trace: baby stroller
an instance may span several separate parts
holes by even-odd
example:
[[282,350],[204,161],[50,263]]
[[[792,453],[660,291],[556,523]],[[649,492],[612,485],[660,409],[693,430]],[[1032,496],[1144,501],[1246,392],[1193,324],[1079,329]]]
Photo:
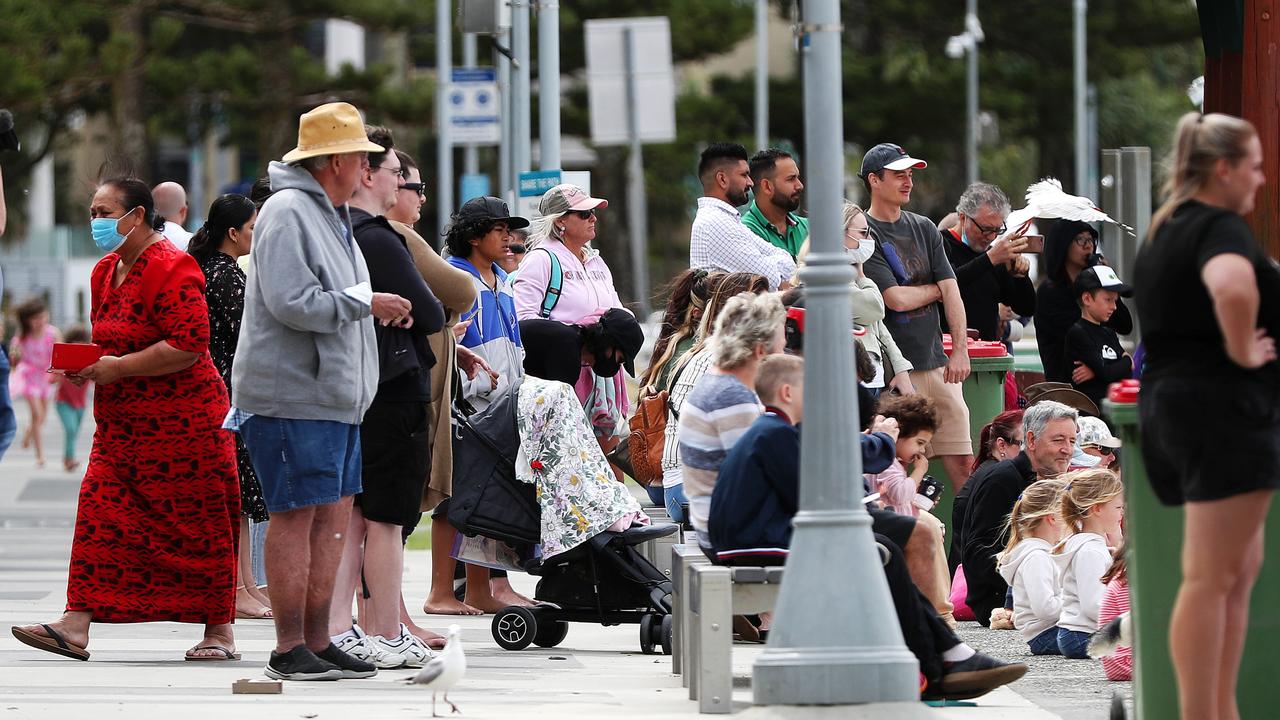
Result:
[[551,557],[534,558],[534,548],[541,540],[541,513],[534,486],[517,479],[515,465],[520,442],[516,419],[518,390],[514,388],[477,413],[464,402],[455,407],[453,493],[448,513],[449,520],[463,535],[488,537],[514,546],[526,572],[539,578],[535,593],[536,607],[509,606],[496,613],[491,628],[495,641],[506,650],[521,650],[532,644],[547,648],[559,645],[567,635],[569,622],[597,623],[607,626],[631,623],[640,624],[640,646],[643,653],[671,653],[671,581],[636,550],[637,544],[678,531],[675,525],[654,525],[630,528],[621,532],[602,532],[570,550]]

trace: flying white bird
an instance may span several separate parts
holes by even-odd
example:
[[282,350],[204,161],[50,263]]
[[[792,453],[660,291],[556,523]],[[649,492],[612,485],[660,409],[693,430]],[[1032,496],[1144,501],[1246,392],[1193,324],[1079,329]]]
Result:
[[1032,218],[1063,219],[1086,222],[1109,222],[1125,230],[1132,235],[1136,234],[1133,228],[1117,221],[1101,210],[1088,198],[1068,194],[1064,192],[1060,181],[1054,178],[1046,178],[1028,187],[1025,198],[1027,204],[1025,208],[1011,212],[1004,224],[1013,232]]
[[432,691],[432,717],[440,717],[436,712],[436,694],[441,693],[444,701],[450,705],[453,713],[460,713],[459,708],[448,699],[448,692],[464,677],[466,670],[466,661],[460,635],[460,625],[454,624],[448,627],[448,639],[444,650],[437,656],[428,661],[416,675],[408,681],[410,684],[423,685]]

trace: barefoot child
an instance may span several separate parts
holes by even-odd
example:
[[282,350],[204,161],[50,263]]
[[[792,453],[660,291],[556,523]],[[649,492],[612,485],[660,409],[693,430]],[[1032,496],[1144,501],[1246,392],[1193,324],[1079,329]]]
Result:
[[[76,443],[79,430],[86,406],[87,393],[92,383],[87,382],[77,385],[69,381],[65,374],[56,375],[55,409],[64,430],[64,443],[63,464],[67,472],[73,472],[80,464],[76,457]],[[90,335],[82,325],[77,324],[68,329],[65,338],[66,343],[90,343]]]
[[1009,585],[1013,595],[1013,624],[1021,633],[1034,655],[1059,655],[1057,622],[1062,608],[1061,588],[1058,571],[1052,555],[1053,548],[1065,537],[1064,524],[1059,514],[1064,483],[1054,478],[1035,482],[1026,488],[1012,509],[1008,530],[1009,540],[998,562],[999,572]]
[[1059,619],[1058,645],[1064,657],[1079,659],[1088,658],[1087,645],[1091,635],[1099,626],[1099,612],[1104,589],[1102,577],[1112,563],[1109,547],[1121,541],[1121,523],[1124,511],[1123,487],[1116,474],[1108,470],[1095,469],[1069,473],[1061,478],[1067,482],[1061,501],[1061,516],[1070,535],[1054,558],[1062,576],[1062,609]]

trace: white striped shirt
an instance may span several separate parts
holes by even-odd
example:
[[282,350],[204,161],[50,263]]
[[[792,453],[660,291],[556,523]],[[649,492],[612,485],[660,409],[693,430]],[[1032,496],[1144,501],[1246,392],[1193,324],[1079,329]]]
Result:
[[751,232],[742,222],[741,216],[735,208],[718,198],[704,196],[697,199],[698,208],[692,227],[690,246],[690,267],[721,270],[727,272],[748,272],[761,275],[767,279],[771,290],[776,290],[782,282],[790,281],[797,268],[789,253]]

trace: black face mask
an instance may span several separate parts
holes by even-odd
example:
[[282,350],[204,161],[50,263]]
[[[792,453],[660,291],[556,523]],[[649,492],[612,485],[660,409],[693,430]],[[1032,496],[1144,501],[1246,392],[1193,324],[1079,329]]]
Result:
[[613,377],[617,375],[621,368],[621,362],[613,359],[601,354],[592,365],[592,369],[595,374],[601,377]]

